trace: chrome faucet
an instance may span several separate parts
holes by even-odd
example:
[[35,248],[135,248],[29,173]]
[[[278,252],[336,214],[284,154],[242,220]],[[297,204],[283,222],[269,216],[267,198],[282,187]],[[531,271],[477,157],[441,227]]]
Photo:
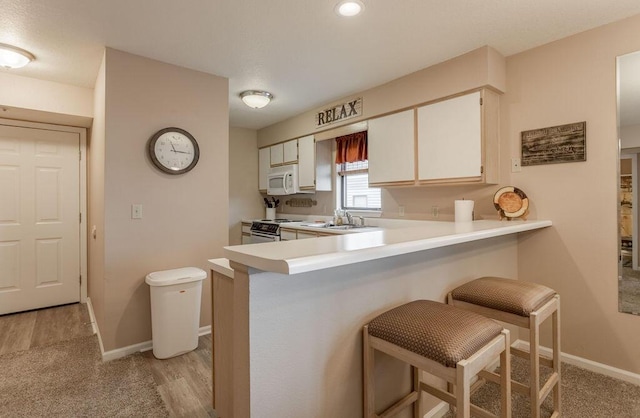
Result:
[[344,212],[344,213],[347,219],[347,224],[353,224],[353,216],[347,211]]
[[356,217],[360,220],[360,226],[365,226],[365,220],[364,216],[360,216]]

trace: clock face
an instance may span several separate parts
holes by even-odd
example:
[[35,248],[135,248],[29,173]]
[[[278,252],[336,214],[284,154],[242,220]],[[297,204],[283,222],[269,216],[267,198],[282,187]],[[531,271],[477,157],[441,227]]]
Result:
[[152,162],[161,170],[170,174],[181,174],[189,171],[197,164],[199,157],[199,150],[198,145],[194,137],[184,130],[177,128],[166,128],[154,134],[149,143],[149,151]]

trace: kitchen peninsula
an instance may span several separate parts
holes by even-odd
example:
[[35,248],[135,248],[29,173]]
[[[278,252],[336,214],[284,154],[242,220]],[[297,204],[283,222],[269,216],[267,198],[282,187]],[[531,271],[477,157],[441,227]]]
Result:
[[[362,386],[361,329],[366,322],[383,311],[411,300],[426,299],[443,301],[448,290],[483,274],[517,278],[517,233],[551,227],[551,221],[476,221],[465,223],[443,222],[424,222],[419,226],[293,241],[225,247],[226,259],[209,260],[213,278],[214,406],[220,417],[356,417],[362,415]],[[378,406],[388,405],[406,391],[410,382],[408,368],[382,356],[377,363]]]

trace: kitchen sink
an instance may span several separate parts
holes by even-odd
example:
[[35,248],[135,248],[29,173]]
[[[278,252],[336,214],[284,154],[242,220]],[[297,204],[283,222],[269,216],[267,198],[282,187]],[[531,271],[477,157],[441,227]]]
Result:
[[365,228],[372,228],[372,226],[362,225],[349,224],[345,224],[343,225],[330,225],[326,226],[327,229],[340,230],[358,229]]

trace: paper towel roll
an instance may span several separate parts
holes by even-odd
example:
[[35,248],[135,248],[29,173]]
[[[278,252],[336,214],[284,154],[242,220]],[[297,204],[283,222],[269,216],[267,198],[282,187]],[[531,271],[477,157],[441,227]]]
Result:
[[474,201],[470,200],[455,200],[455,222],[469,222],[473,220]]

